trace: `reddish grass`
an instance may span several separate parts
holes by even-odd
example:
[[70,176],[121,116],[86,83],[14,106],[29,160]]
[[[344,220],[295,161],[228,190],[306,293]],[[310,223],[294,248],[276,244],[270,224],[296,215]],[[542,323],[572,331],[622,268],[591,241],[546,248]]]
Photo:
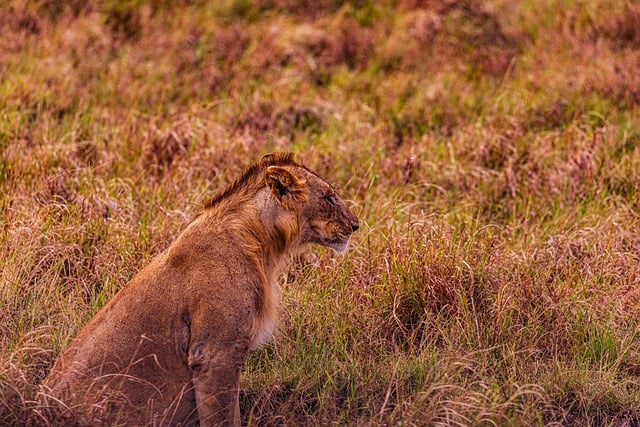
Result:
[[0,343],[0,424],[24,425],[30,412],[43,410],[32,399],[55,357],[82,325],[185,226],[206,199],[236,178],[244,166],[270,150],[293,150],[351,200],[363,223],[349,254],[337,259],[318,249],[298,258],[285,275],[283,314],[276,341],[251,356],[242,380],[243,417],[246,424],[397,424],[424,425],[479,424],[632,425],[640,419],[638,327],[640,149],[638,7],[633,3],[546,1],[294,1],[167,2],[163,0],[70,2],[13,0],[0,6],[0,171]]

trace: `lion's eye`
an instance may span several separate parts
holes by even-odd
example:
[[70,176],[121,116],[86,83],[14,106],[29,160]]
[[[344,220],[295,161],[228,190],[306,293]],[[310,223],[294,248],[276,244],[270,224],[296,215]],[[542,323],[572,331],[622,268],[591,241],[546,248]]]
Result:
[[331,194],[329,194],[325,196],[325,200],[331,205],[333,206],[336,205],[336,201],[335,197]]

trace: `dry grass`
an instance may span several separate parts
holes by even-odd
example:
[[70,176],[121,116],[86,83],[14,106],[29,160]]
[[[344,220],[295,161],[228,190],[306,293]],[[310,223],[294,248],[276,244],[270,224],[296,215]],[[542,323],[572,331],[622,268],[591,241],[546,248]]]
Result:
[[348,256],[338,259],[320,248],[296,260],[285,276],[284,309],[276,341],[251,355],[242,378],[242,413],[247,424],[484,425],[636,425],[640,420],[640,119],[639,5],[629,1],[518,0],[355,1],[234,0],[169,2],[162,0],[112,1],[11,0],[0,5],[0,311],[0,425],[22,425],[35,407],[33,394],[57,355],[87,320],[153,256],[165,248],[207,199],[265,151],[292,149],[352,200],[363,225]]

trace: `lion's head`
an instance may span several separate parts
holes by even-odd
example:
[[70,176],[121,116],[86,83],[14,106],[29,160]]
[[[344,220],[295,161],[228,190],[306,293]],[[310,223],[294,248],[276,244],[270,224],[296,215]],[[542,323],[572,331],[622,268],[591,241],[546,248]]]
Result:
[[360,227],[358,219],[345,202],[337,193],[333,187],[312,171],[299,164],[268,166],[265,172],[265,180],[274,198],[287,210],[297,212],[301,237],[304,243],[314,243],[329,247],[340,253],[346,252],[351,235]]

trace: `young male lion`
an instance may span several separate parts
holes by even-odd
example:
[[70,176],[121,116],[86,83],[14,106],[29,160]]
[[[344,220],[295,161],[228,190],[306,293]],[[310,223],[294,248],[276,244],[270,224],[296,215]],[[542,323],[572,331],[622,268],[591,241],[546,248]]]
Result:
[[292,253],[311,243],[328,246],[339,252],[345,252],[351,235],[358,227],[358,220],[332,187],[316,174],[297,162],[290,153],[275,153],[266,156],[248,168],[234,184],[213,198],[168,248],[141,271],[84,327],[57,361],[42,387],[41,393],[51,406],[60,405],[80,424],[167,425],[238,425],[240,421],[238,394],[240,372],[247,352],[266,341],[272,332],[279,302],[279,288],[276,282],[277,271]]

